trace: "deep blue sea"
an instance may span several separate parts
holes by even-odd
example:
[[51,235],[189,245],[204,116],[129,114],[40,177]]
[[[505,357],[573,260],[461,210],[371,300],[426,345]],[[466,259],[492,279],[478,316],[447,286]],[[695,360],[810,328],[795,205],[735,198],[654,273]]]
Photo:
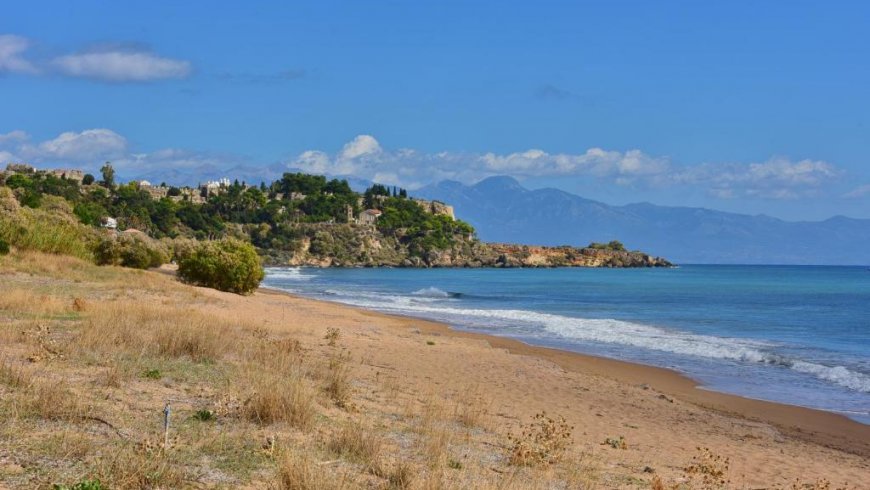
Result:
[[308,297],[354,305],[375,310],[442,321],[456,328],[515,338],[529,343],[675,369],[701,382],[708,389],[843,413],[864,423],[870,423],[870,271],[867,267],[687,265],[672,269],[342,269],[268,268],[264,285]]

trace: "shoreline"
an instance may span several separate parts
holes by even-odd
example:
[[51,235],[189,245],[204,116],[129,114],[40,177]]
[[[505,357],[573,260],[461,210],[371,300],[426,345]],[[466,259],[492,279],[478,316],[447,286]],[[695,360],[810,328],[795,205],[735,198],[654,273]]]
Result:
[[696,380],[671,369],[529,344],[516,339],[481,333],[457,330],[444,323],[411,316],[384,313],[341,303],[304,297],[280,289],[261,286],[256,292],[269,295],[286,296],[298,301],[316,303],[354,311],[366,317],[396,320],[408,328],[417,328],[421,333],[484,342],[493,348],[504,350],[513,355],[532,357],[553,363],[563,370],[601,377],[634,387],[647,386],[653,391],[705,409],[755,422],[766,423],[776,427],[788,436],[803,441],[870,458],[870,426],[834,412],[751,398],[705,389]]

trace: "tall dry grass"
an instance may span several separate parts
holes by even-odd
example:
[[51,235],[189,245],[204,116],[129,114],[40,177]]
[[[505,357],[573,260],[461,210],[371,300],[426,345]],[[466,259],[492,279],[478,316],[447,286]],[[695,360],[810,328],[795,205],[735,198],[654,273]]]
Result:
[[382,436],[370,429],[366,428],[357,422],[351,422],[342,426],[330,439],[327,445],[328,449],[338,456],[343,457],[362,465],[369,472],[382,473],[380,460],[385,441]]
[[119,449],[108,454],[104,454],[97,460],[96,477],[108,488],[121,488],[138,489],[183,488],[190,485],[192,479],[183,466],[167,455],[157,452],[144,450],[131,444],[126,444]]
[[283,453],[278,462],[277,475],[275,487],[282,490],[340,490],[351,487],[344,474],[336,472],[333,468],[317,463],[308,453],[301,451]]
[[85,351],[105,355],[117,355],[119,351],[141,356],[156,356],[168,358],[186,357],[195,362],[213,361],[222,358],[238,338],[238,328],[218,317],[158,304],[141,304],[131,301],[114,302],[94,304],[77,337],[77,345]]
[[16,366],[5,360],[0,362],[0,382],[13,389],[11,394],[3,397],[3,404],[8,417],[21,418],[33,417],[50,420],[72,421],[79,420],[89,412],[80,402],[77,395],[73,393],[67,381],[60,379],[54,379],[37,375],[22,366]]
[[245,418],[261,425],[266,425],[282,422],[287,423],[296,428],[307,429],[311,427],[317,414],[315,400],[316,392],[300,370],[296,370],[289,373],[283,373],[279,375],[272,373],[257,373],[249,382],[249,393],[242,409],[242,413]]
[[20,289],[12,290],[6,290],[0,289],[0,311],[30,314],[55,315],[72,311],[72,300],[68,300],[57,296],[45,294],[38,294],[31,290],[24,290]]
[[348,407],[349,402],[351,395],[350,368],[348,364],[351,356],[347,353],[340,353],[330,357],[326,374],[326,382],[325,391],[335,403],[339,407],[344,408]]

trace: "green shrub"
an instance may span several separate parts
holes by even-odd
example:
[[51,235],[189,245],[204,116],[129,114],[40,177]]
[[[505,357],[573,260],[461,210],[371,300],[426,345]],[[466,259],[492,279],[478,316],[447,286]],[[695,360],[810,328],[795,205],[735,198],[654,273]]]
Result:
[[161,244],[147,237],[122,234],[118,236],[104,236],[95,247],[95,262],[100,265],[119,265],[132,268],[145,269],[159,266],[168,261],[168,254]]
[[93,260],[92,248],[96,237],[95,230],[79,223],[77,219],[66,212],[63,206],[58,206],[56,200],[48,199],[48,209],[34,209],[18,205],[10,189],[0,187],[0,239],[21,250],[30,250],[55,254],[69,255],[88,260]]
[[70,486],[63,485],[57,484],[53,485],[53,490],[103,490],[107,488],[97,479],[92,480],[83,480],[74,484]]
[[624,251],[626,250],[624,246],[619,240],[613,240],[605,244],[606,243],[593,242],[588,245],[588,248],[600,250],[620,251]]
[[0,239],[0,256],[5,255],[7,255],[10,251],[10,247],[9,243],[2,239]]
[[192,417],[194,419],[203,422],[207,422],[215,420],[215,415],[212,411],[205,409],[200,409],[195,412]]
[[181,279],[188,283],[246,295],[256,289],[265,275],[255,248],[251,244],[235,239],[224,239],[222,240],[199,243],[189,254],[178,259],[178,274]]
[[177,238],[168,240],[168,244],[171,255],[171,259],[177,262],[192,255],[194,251],[198,247],[199,243],[197,240],[185,238]]

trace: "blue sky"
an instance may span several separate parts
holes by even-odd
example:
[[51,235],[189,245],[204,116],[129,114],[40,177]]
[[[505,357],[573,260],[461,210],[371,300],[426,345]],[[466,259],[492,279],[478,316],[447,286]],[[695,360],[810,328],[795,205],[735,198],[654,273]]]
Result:
[[51,2],[29,1],[4,5],[0,23],[0,160],[27,160],[42,166],[59,165],[93,168],[109,159],[129,178],[164,169],[193,174],[238,166],[284,165],[333,174],[351,174],[412,188],[445,178],[471,183],[488,175],[511,174],[531,187],[553,186],[615,204],[642,201],[671,205],[690,205],[794,219],[821,219],[837,214],[870,219],[870,9],[865,2],[310,2]]

